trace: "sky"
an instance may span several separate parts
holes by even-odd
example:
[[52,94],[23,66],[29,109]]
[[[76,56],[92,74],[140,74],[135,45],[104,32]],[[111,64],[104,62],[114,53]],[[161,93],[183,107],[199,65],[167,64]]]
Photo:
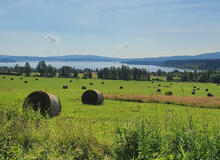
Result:
[[77,55],[95,55],[113,57],[129,58],[152,57],[183,55],[193,55],[220,51],[220,0],[0,0],[0,54],[8,55],[27,56],[50,56]]

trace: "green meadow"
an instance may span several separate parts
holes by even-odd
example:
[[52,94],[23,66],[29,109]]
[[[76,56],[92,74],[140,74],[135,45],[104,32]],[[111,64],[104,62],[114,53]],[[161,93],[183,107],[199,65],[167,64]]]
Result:
[[[87,79],[41,78],[37,81],[32,77],[25,77],[5,76],[4,80],[1,75],[0,80],[0,123],[1,127],[0,132],[1,137],[0,148],[0,154],[2,159],[104,159],[216,159],[220,154],[220,135],[219,124],[220,110],[211,108],[198,108],[198,107],[174,104],[156,103],[144,103],[105,99],[103,104],[99,106],[81,104],[81,96],[84,91],[82,85],[87,86],[87,89],[95,89],[99,90],[105,95],[140,95],[144,96],[163,95],[168,91],[172,91],[173,97],[177,96],[184,97],[197,97],[206,98],[208,93],[214,94],[214,97],[209,97],[210,101],[214,98],[216,102],[220,96],[220,87],[212,83],[194,83],[172,82],[131,81],[109,80],[104,80],[104,84],[101,84],[102,80],[96,79]],[[60,99],[62,106],[61,115],[52,118],[43,117],[38,113],[29,112],[27,113],[22,112],[22,107],[25,97],[32,92],[37,90],[41,90],[55,95]],[[195,85],[198,89],[195,95],[191,93]],[[68,89],[62,89],[62,85],[68,85]],[[146,134],[148,131],[151,138],[147,138]],[[161,89],[161,93],[155,92],[159,88]],[[25,79],[29,83],[24,83]],[[89,85],[92,81],[94,85]],[[119,89],[121,85],[124,89]],[[150,146],[143,145],[148,143]],[[13,77],[14,81],[9,79]]]

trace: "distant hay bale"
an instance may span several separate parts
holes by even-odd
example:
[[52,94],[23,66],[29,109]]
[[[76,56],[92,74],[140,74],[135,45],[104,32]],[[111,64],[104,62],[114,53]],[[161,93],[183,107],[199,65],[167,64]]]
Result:
[[72,83],[72,80],[68,81],[71,83]]
[[80,80],[78,79],[77,77],[76,81]]
[[192,91],[192,94],[195,95],[195,91]]
[[170,91],[169,91],[164,94],[168,96],[170,96],[174,94]]
[[200,90],[200,88],[197,88],[197,90]]
[[83,85],[82,88],[83,89],[87,89],[87,87]]
[[68,89],[68,85],[63,85],[63,89]]
[[7,77],[4,76],[1,78],[5,79]]
[[103,85],[104,83],[104,81],[100,83]]
[[43,91],[35,91],[31,93],[26,97],[26,98],[23,105],[23,109],[31,107],[34,111],[40,110],[40,113],[43,115],[49,114],[50,117],[52,117],[60,114],[61,110],[61,104],[59,99],[54,95],[47,93]]
[[154,81],[151,82],[154,83]]
[[120,89],[123,89],[123,86],[120,86]]
[[10,80],[14,80],[14,78],[10,78]]
[[205,89],[205,91],[210,91],[207,89]]
[[161,91],[161,89],[157,89],[156,93],[157,92],[160,93]]
[[91,85],[93,85],[93,83],[88,83]]
[[209,97],[213,97],[215,96],[211,93],[208,93],[207,96]]
[[193,89],[194,93],[196,90],[197,89]]
[[38,81],[40,79],[37,78],[34,80]]
[[24,77],[20,77],[20,80],[24,79],[22,78]]
[[171,82],[170,85],[173,85]]
[[196,86],[192,87],[196,89],[197,87]]
[[102,93],[100,91],[96,90],[89,90],[85,91],[82,95],[81,99],[83,104],[99,105],[101,105],[103,103],[104,97]]
[[24,83],[28,83],[28,81],[24,81]]
[[158,87],[162,85],[160,84],[158,84]]

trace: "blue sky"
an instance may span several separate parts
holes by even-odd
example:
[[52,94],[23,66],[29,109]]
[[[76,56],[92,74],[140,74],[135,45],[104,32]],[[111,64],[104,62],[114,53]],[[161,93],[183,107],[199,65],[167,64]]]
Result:
[[40,56],[57,56],[75,54],[80,54],[84,55],[89,54],[114,57],[151,57],[181,55],[193,55],[203,53],[220,51],[220,0],[0,0],[0,54]]

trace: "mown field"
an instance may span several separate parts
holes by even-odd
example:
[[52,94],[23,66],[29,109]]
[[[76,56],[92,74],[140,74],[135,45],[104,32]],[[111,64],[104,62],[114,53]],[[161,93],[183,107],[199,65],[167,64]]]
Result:
[[[7,157],[14,159],[101,159],[196,159],[216,159],[220,154],[220,136],[219,132],[220,102],[220,87],[212,83],[153,82],[149,81],[124,81],[104,80],[104,84],[101,84],[102,80],[94,79],[83,79],[41,78],[37,81],[32,77],[23,77],[22,81],[19,77],[8,76],[4,79],[0,75],[0,113],[1,119],[0,123],[1,127],[0,132],[1,136],[0,151],[2,160]],[[61,115],[53,118],[46,118],[42,117],[38,114],[22,112],[22,107],[25,97],[30,93],[37,90],[41,90],[55,95],[60,99],[62,106]],[[100,106],[86,105],[82,104],[81,99],[81,95],[86,90],[82,90],[82,85],[87,86],[87,89],[96,89],[101,91],[105,96],[104,104]],[[152,97],[166,100],[145,101],[149,103],[140,103],[138,99],[144,99],[143,97]],[[192,90],[195,85],[199,89],[194,96],[191,94]],[[189,103],[181,103],[174,100],[184,96],[183,101]],[[174,96],[164,96],[166,91],[172,91]],[[150,138],[146,138],[145,132],[149,131]],[[212,93],[215,97],[207,97],[207,93]],[[62,89],[62,85],[68,85],[68,89]],[[159,87],[162,92],[160,93],[155,92]],[[26,79],[29,83],[23,83]],[[94,85],[89,85],[92,81]],[[123,89],[118,88],[123,85]],[[9,79],[13,77],[14,81]],[[147,151],[146,148],[152,148]]]

